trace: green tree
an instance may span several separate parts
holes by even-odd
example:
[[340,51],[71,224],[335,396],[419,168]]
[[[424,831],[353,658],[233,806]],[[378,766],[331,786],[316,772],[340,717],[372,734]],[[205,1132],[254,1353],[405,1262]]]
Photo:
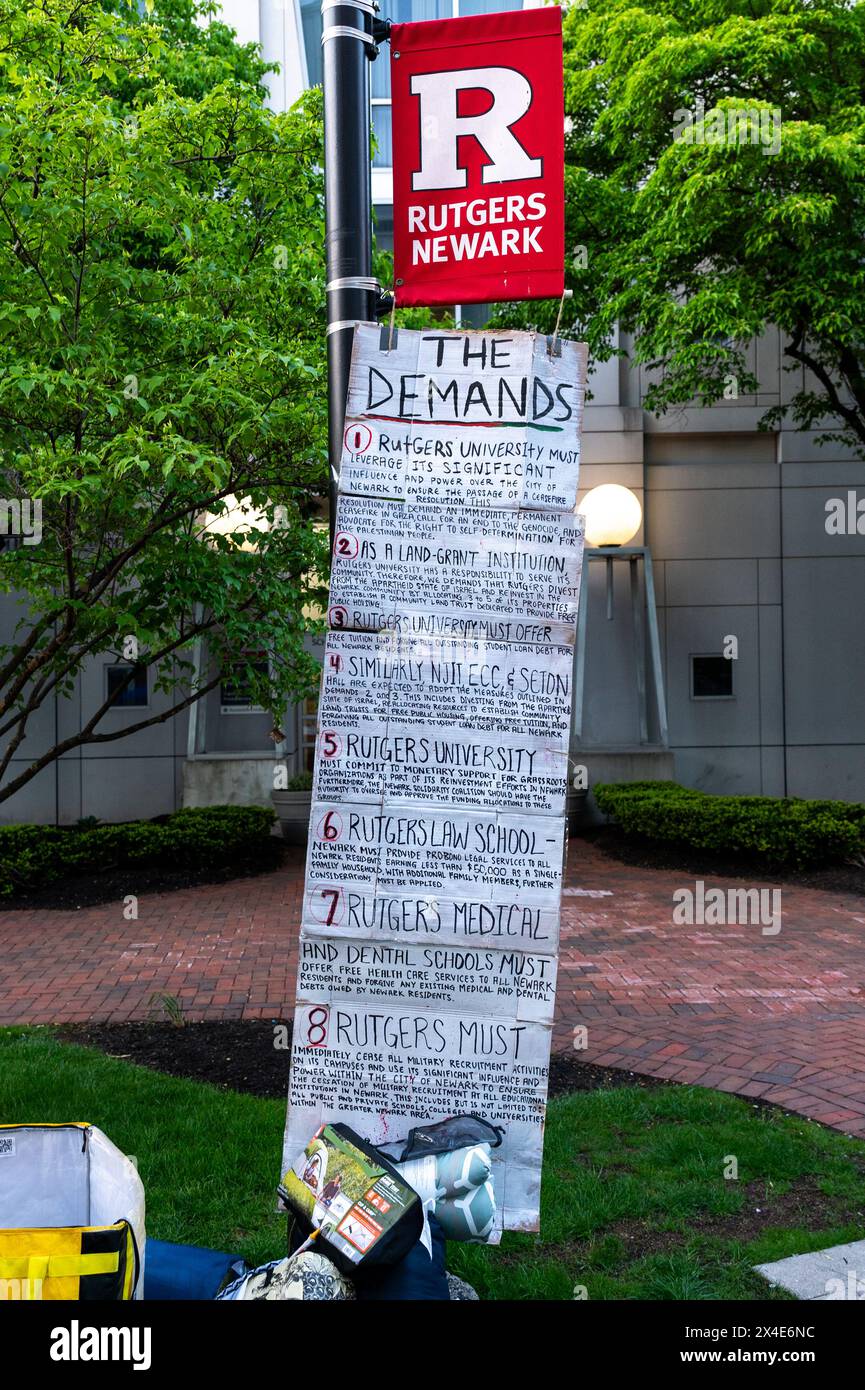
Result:
[[[162,0],[142,15],[124,0],[0,0],[0,494],[4,505],[41,507],[41,531],[0,555],[0,591],[18,602],[14,635],[0,650],[0,802],[70,748],[112,741],[176,715],[218,683],[210,668],[196,676],[190,656],[196,638],[205,638],[215,666],[232,667],[277,721],[286,701],[308,691],[317,672],[303,645],[327,565],[327,534],[320,521],[326,489],[322,144],[317,94],[310,94],[289,113],[275,114],[262,105],[263,63],[222,25],[200,26],[192,0]],[[21,763],[34,716],[48,698],[69,693],[84,663],[98,653],[136,654],[166,697],[166,710],[116,727],[107,698],[70,733]],[[249,517],[269,528],[245,532]]]
[[[658,371],[645,405],[658,413],[694,398],[706,405],[720,399],[731,376],[742,393],[757,387],[745,361],[746,345],[770,325],[778,325],[789,370],[807,369],[804,388],[791,393],[790,417],[799,428],[825,428],[824,439],[842,440],[865,456],[865,9],[860,0],[592,0],[569,9],[565,17],[566,168],[568,280],[575,297],[564,308],[563,323],[603,359],[616,321],[634,335],[633,359]],[[558,307],[546,305],[541,320],[548,325]],[[778,423],[783,409],[764,417],[765,427]]]

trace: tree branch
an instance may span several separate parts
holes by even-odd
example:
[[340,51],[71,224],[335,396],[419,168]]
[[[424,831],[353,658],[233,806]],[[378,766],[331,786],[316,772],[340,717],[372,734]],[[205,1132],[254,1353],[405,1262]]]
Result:
[[865,418],[854,408],[846,405],[842,402],[835,383],[827,370],[819,360],[805,350],[801,345],[804,341],[804,333],[800,333],[799,337],[788,343],[784,350],[785,356],[789,356],[805,365],[820,382],[826,392],[832,411],[847,423],[849,427],[860,440],[865,444]]

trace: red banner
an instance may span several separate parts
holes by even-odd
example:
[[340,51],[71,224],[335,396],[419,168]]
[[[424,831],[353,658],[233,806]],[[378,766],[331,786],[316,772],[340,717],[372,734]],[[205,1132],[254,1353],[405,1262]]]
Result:
[[398,306],[470,303],[560,296],[564,287],[564,131],[561,9],[547,6],[534,10],[393,25],[390,40],[393,116],[395,285]]

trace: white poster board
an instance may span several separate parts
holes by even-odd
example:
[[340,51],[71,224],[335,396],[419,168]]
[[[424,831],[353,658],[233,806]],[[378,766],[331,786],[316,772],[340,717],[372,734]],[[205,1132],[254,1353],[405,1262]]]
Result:
[[573,648],[568,645],[546,648],[527,644],[423,638],[402,638],[392,632],[331,632],[327,635],[319,711],[319,729],[336,727],[362,729],[374,721],[391,721],[402,726],[416,721],[435,731],[459,730],[533,736],[567,752],[572,709],[573,675]]
[[573,511],[576,504],[586,372],[586,345],[561,341],[560,355],[550,356],[545,336],[515,332],[400,331],[390,352],[378,326],[362,325],[356,330],[343,444],[340,485],[343,493],[474,507],[516,507]]
[[314,787],[315,800],[362,802],[374,795],[385,806],[423,804],[461,808],[521,810],[531,814],[563,815],[568,754],[530,736],[431,730],[426,724],[401,725],[376,720],[362,730],[326,729],[319,734]]
[[320,1125],[336,1117],[377,1144],[404,1138],[412,1125],[461,1113],[476,1113],[505,1129],[505,1142],[492,1153],[497,1210],[495,1234],[504,1229],[536,1229],[550,1037],[548,1025],[477,1013],[368,1001],[330,1004],[298,1002],[295,1018],[285,1154],[296,1155]]
[[484,901],[512,901],[516,898],[556,907],[560,894],[564,846],[564,818],[418,807],[384,807],[378,803],[345,805],[313,802],[306,869],[306,884],[357,885],[373,889],[403,889],[449,896],[471,893]]
[[312,933],[301,940],[297,994],[305,1000],[324,1004],[386,1002],[390,1005],[433,1004],[451,1009],[550,1023],[555,1002],[556,958],[521,949],[504,950],[487,945],[426,944],[358,941]]
[[559,815],[563,814],[574,651],[569,647],[543,648],[495,643],[402,639],[397,634],[329,633],[325,654],[314,793],[319,802],[380,800],[384,805],[418,804]]
[[490,946],[508,950],[516,948],[551,955],[557,953],[559,922],[558,902],[552,903],[528,891],[510,894],[504,899],[474,897],[471,889],[464,893],[414,892],[380,886],[348,885],[308,881],[304,893],[302,915],[303,931],[308,935],[345,934],[357,939],[381,942]]
[[391,630],[405,636],[474,638],[548,645],[574,641],[583,547],[582,519],[567,512],[479,511],[452,505],[444,506],[341,496],[338,503],[328,619],[334,629]]
[[321,1123],[338,1118],[374,1142],[393,1142],[417,1124],[471,1111],[504,1128],[503,1144],[493,1152],[497,1214],[493,1240],[504,1229],[537,1230],[544,1110],[556,978],[575,633],[583,547],[582,520],[573,513],[578,482],[579,432],[585,385],[585,348],[565,343],[555,357],[541,335],[399,331],[393,352],[383,352],[380,328],[364,324],[356,331],[338,504],[303,907],[291,1079],[283,1168],[288,1167]]

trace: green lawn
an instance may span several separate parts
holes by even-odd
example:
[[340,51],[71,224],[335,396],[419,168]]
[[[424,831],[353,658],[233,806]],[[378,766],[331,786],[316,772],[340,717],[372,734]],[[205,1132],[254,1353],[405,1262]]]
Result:
[[[859,1238],[865,1234],[865,1144],[722,1094],[695,1088],[627,1088],[574,1095],[549,1106],[542,1201],[542,1237],[508,1234],[498,1249],[451,1245],[449,1265],[489,1298],[571,1299],[580,1284],[591,1299],[745,1299],[772,1296],[750,1267],[753,1263]],[[136,1155],[147,1193],[148,1232],[156,1238],[221,1247],[257,1263],[284,1253],[284,1219],[273,1212],[285,1105],[158,1074],[85,1048],[60,1044],[45,1030],[0,1030],[0,1121],[88,1120],[100,1126],[124,1151]],[[738,1158],[738,1181],[724,1179],[723,1168],[729,1154]]]

